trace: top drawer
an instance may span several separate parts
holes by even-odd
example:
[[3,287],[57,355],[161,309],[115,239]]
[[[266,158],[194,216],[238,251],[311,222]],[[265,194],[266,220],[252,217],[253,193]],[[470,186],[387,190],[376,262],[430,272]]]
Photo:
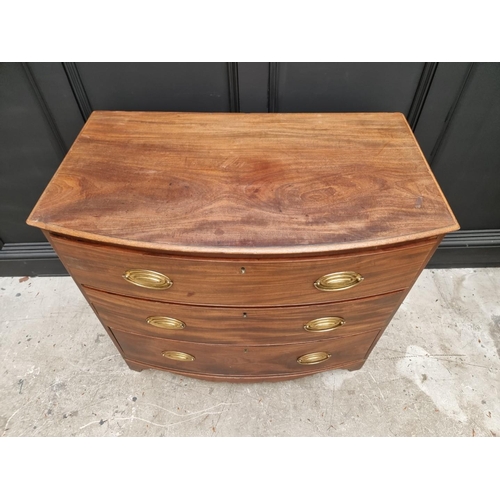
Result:
[[433,240],[390,249],[366,250],[359,253],[325,257],[256,259],[184,257],[97,244],[48,235],[50,242],[66,267],[78,284],[125,295],[159,301],[206,305],[241,306],[264,306],[326,303],[376,295],[406,288],[412,283],[437,241]]

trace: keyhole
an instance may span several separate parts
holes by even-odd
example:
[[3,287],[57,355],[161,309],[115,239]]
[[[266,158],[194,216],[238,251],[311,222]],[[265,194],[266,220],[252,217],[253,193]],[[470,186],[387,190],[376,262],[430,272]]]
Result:
[[245,267],[241,267],[240,272],[242,273],[240,274],[245,274],[246,270]]
[[243,314],[243,318],[247,318],[247,314],[245,311]]

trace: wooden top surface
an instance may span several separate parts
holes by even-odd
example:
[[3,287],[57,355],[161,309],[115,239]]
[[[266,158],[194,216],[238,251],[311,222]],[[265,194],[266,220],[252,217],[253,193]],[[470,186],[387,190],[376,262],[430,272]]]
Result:
[[27,222],[42,229],[76,237],[129,246],[177,252],[228,254],[296,254],[342,250],[397,243],[443,234],[459,228],[403,116],[399,113],[333,114],[277,114],[130,112],[101,112],[93,113],[35,207]]

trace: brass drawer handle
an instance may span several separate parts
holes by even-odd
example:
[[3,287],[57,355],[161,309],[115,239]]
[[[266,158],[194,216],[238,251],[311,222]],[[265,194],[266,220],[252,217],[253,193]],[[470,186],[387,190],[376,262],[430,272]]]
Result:
[[331,354],[326,352],[315,352],[311,353],[305,354],[296,359],[298,363],[304,365],[310,365],[322,363],[331,357]]
[[338,291],[347,289],[358,285],[364,278],[359,273],[350,271],[344,271],[342,272],[338,272],[325,275],[314,282],[314,286],[319,290],[324,291]]
[[182,352],[178,351],[165,351],[161,354],[165,357],[172,360],[179,361],[194,361],[195,357],[187,353]]
[[168,277],[158,272],[149,270],[139,269],[130,269],[125,272],[122,277],[128,282],[141,287],[152,289],[169,289],[173,284],[172,280]]
[[173,318],[162,316],[151,316],[146,319],[147,323],[151,325],[159,328],[168,329],[184,329],[186,325],[183,321]]
[[327,332],[333,330],[342,326],[345,324],[345,320],[341,317],[325,317],[321,318],[318,318],[310,321],[304,325],[304,329],[309,332]]

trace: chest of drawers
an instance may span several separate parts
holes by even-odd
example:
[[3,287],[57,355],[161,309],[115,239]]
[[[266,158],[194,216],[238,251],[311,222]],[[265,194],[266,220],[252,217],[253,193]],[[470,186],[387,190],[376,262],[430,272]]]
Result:
[[240,381],[285,380],[336,368],[359,369],[445,234],[459,227],[403,116],[397,113],[347,114],[225,114],[121,112],[94,112],[39,200],[27,223],[41,228],[131,369],[154,368],[211,380]]

